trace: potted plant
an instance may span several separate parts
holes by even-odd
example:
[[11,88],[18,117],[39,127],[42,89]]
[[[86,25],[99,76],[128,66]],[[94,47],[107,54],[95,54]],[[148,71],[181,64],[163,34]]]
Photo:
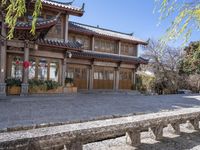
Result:
[[47,87],[47,92],[50,93],[63,93],[63,87],[61,86],[60,85],[58,82],[50,80],[46,80],[48,81],[45,81],[45,83]]
[[77,93],[77,87],[74,87],[73,81],[74,82],[73,78],[70,78],[66,77],[65,80],[65,84],[64,93]]
[[74,83],[73,78],[70,78],[66,77],[65,80],[65,86],[68,87],[73,87],[73,81]]
[[29,93],[33,93],[31,94],[36,93],[62,93],[63,91],[63,89],[58,82],[50,80],[45,80],[47,81],[32,79],[30,80],[29,81]]
[[10,79],[6,79],[6,81],[5,81],[7,85],[7,93],[10,95],[20,95],[21,89],[21,83],[22,83],[20,79],[12,78],[8,78]]
[[47,89],[47,87],[43,80],[31,79],[28,81],[29,85],[29,93],[44,93]]

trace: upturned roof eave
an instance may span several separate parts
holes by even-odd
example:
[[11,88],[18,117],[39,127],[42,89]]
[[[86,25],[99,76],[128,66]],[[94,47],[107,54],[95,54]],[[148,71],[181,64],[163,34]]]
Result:
[[84,12],[83,10],[73,10],[66,8],[55,6],[50,5],[46,4],[43,4],[44,9],[45,7],[48,8],[53,8],[57,10],[59,12],[63,12],[64,14],[64,12],[68,14],[80,17],[83,16]]

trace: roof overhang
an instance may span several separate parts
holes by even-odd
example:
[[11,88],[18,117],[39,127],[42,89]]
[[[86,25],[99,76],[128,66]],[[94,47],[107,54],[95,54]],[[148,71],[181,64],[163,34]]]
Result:
[[147,64],[148,62],[148,60],[143,59],[145,58],[130,56],[120,55],[114,54],[104,53],[88,51],[82,51],[81,53],[79,52],[71,52],[73,57],[78,58],[87,59],[96,60],[94,59],[99,60],[113,62],[121,62],[133,64],[139,65],[140,64]]
[[44,46],[56,48],[67,50],[80,51],[78,52],[82,51],[82,44],[78,43],[80,42],[75,42],[67,41],[69,42],[57,41],[52,40],[44,39],[46,40],[41,39],[36,42],[39,46]]
[[136,44],[146,45],[149,43],[134,37],[130,34],[120,32],[107,29],[96,27],[84,24],[73,22],[70,21],[69,24],[69,32],[81,34],[91,36],[98,37],[106,39],[110,39],[118,41],[122,41],[124,42]]
[[[31,21],[27,22],[23,22],[19,21],[16,23],[14,34],[14,37],[19,39],[21,40],[25,40],[36,41],[38,39],[43,39],[51,28],[57,24],[58,19],[60,15],[60,12],[57,16],[51,19],[47,20],[37,21],[35,27],[35,33],[34,35],[31,33],[30,32],[32,28],[32,23]],[[6,25],[6,28],[8,28],[10,27]]]
[[47,8],[52,9],[55,11],[61,12],[76,16],[82,16],[84,13],[84,5],[86,4],[83,4],[81,8],[75,7],[70,4],[72,3],[67,3],[59,2],[51,0],[42,0],[42,4],[43,8]]

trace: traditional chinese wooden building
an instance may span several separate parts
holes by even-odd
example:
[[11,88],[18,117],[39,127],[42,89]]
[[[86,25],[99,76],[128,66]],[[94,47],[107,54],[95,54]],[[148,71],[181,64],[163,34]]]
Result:
[[[137,67],[141,64],[147,64],[146,60],[138,56],[138,46],[148,44],[142,40],[135,38],[132,34],[128,34],[92,26],[69,21],[69,16],[72,15],[81,17],[84,13],[84,5],[80,8],[72,6],[72,3],[64,3],[48,0],[42,0],[43,8],[40,16],[36,24],[36,32],[35,36],[30,33],[32,17],[31,16],[34,4],[31,0],[28,4],[30,9],[28,11],[26,16],[18,20],[14,32],[14,37],[11,41],[6,39],[8,28],[4,22],[5,16],[2,10],[0,20],[1,33],[0,42],[1,42],[0,51],[0,95],[6,95],[6,89],[5,78],[18,78],[22,80],[21,93],[23,95],[28,93],[28,79],[49,80],[53,80],[58,82],[64,86],[65,79],[66,77],[74,79],[74,83],[78,88],[80,90],[96,90],[100,89],[107,90],[129,90],[133,88],[135,84],[135,74]],[[27,68],[24,68],[22,62],[30,62],[31,65]]]

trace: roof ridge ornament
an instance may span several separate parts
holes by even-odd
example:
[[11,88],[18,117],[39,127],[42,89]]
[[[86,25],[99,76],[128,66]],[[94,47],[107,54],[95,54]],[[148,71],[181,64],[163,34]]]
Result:
[[67,5],[72,5],[75,0],[73,0],[70,2],[61,2],[54,0],[46,0],[49,1],[62,4]]
[[68,2],[69,5],[72,5],[75,0],[70,1],[72,2]]
[[83,3],[81,9],[83,12],[85,8],[85,3]]
[[134,35],[134,32],[133,32],[128,35],[132,36]]

